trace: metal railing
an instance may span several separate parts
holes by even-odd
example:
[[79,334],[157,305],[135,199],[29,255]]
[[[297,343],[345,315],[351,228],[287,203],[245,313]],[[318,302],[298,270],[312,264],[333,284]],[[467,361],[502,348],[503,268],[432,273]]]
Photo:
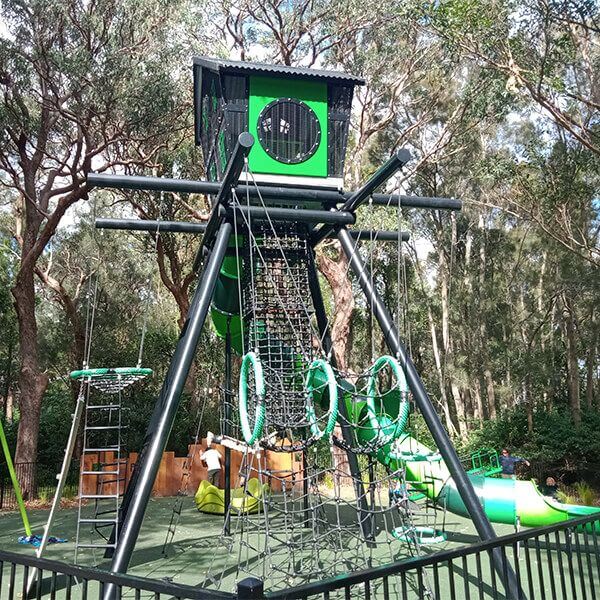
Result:
[[[0,599],[5,600],[51,598],[52,600],[62,598],[69,600],[79,598],[83,600],[102,598],[104,587],[108,584],[116,585],[118,598],[130,597],[139,600],[143,598],[152,598],[156,600],[163,598],[176,598],[198,600],[226,600],[238,598],[236,594],[203,589],[202,588],[113,573],[97,569],[80,567],[60,562],[0,550]],[[30,574],[38,570],[28,595],[26,589]]]
[[[220,599],[265,598],[271,600],[312,599],[332,600],[336,598],[373,600],[381,598],[385,600],[502,600],[506,598],[513,600],[600,600],[600,514],[502,536],[494,540],[409,559],[284,590],[264,593],[256,589],[251,594],[241,581],[236,594],[102,571],[0,550],[0,599],[31,598],[100,599],[106,584],[116,584],[119,598],[143,598]],[[491,553],[494,548],[500,548],[505,573],[511,565],[521,589],[510,597],[501,582],[506,579],[494,571]],[[36,580],[26,597],[25,583],[34,569],[38,569]]]
[[[331,600],[335,598],[353,599],[416,600],[502,600],[506,598],[517,600],[600,600],[600,514],[562,522],[555,525],[526,530],[492,540],[429,555],[411,558],[390,564],[296,587],[288,590],[265,594],[271,600],[312,599]],[[499,576],[493,569],[491,551],[500,547],[505,573],[510,565],[514,569],[520,588],[516,594],[508,596]]]
[[[16,476],[20,483],[23,496],[25,500],[31,500],[37,498],[37,463],[33,462],[20,462],[14,464]],[[0,464],[0,509],[5,509],[14,508],[17,504],[13,486],[6,464]]]

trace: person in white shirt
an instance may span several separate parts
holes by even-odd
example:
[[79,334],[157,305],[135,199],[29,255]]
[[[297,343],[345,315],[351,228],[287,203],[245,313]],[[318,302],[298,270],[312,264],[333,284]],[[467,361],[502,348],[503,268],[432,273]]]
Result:
[[219,487],[221,469],[221,463],[222,457],[219,451],[213,448],[211,443],[207,443],[207,450],[202,454],[200,458],[206,464],[208,471],[208,478],[209,483],[218,487]]

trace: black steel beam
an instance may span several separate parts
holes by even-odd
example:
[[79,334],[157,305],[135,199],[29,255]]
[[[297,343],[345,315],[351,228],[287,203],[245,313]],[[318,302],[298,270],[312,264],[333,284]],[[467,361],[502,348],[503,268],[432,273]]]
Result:
[[255,220],[290,221],[306,223],[347,224],[353,224],[355,221],[355,216],[351,213],[346,211],[336,210],[331,211],[299,208],[292,208],[243,206],[244,205],[233,208],[228,206],[227,213],[233,215],[234,210],[245,217]]
[[[390,242],[398,242],[398,232],[394,231],[380,230],[364,230],[348,229],[349,234],[353,239],[357,239],[361,241]],[[410,238],[410,233],[402,231],[400,234],[400,241],[407,242]],[[333,238],[338,236],[333,233],[327,236]]]
[[194,262],[193,269],[197,271],[202,261],[202,257],[212,246],[216,234],[225,218],[225,208],[229,201],[232,192],[232,188],[237,184],[247,157],[254,143],[254,138],[249,132],[243,132],[238,137],[234,150],[228,161],[223,179],[213,204],[213,208],[207,224],[206,230]]
[[112,219],[98,218],[95,222],[95,227],[99,229],[122,230],[157,232],[169,232],[188,233],[203,234],[206,230],[206,223],[183,222],[177,221],[142,220],[138,219]]
[[[411,159],[410,154],[406,149],[402,149],[393,154],[391,158],[374,173],[360,189],[354,192],[346,200],[339,210],[354,213],[371,195],[374,191],[384,183],[400,169]],[[311,244],[316,245],[334,231],[333,227],[329,225],[323,225],[322,227],[311,234]]]
[[[87,177],[87,181],[90,187],[98,187],[110,189],[124,189],[144,191],[159,191],[179,193],[194,193],[212,195],[217,194],[221,186],[219,182],[198,181],[181,179],[89,173]],[[342,193],[330,190],[275,186],[238,184],[235,188],[236,194],[240,197],[244,197],[248,194],[253,198],[261,197],[265,200],[275,200],[292,204],[301,203],[313,203],[326,204],[332,207],[344,203],[353,196],[356,192],[348,192]],[[418,196],[379,194],[372,194],[374,204],[385,206],[397,206],[399,200],[403,207],[412,208],[453,210],[461,210],[462,201],[452,198],[435,198]]]
[[462,208],[462,201],[454,198],[438,197],[429,197],[393,194],[373,194],[371,198],[374,205],[392,208],[397,208],[399,203],[402,208],[419,208],[433,210],[453,210],[460,211]]
[[[137,540],[165,447],[167,443],[180,401],[182,391],[195,355],[199,338],[209,310],[217,279],[228,245],[233,226],[225,221],[219,229],[213,247],[209,253],[202,273],[199,280],[181,333],[164,382],[156,403],[150,426],[146,436],[147,442],[140,455],[135,471],[136,475],[129,485],[128,492],[129,500],[127,514],[123,515],[123,522],[110,570],[116,573],[126,572]],[[104,595],[104,600],[114,600],[118,590],[113,586],[107,586]]]
[[[338,238],[349,261],[352,270],[358,279],[361,288],[380,326],[389,349],[403,367],[413,397],[451,474],[457,489],[481,539],[485,541],[496,539],[496,534],[482,507],[472,484],[462,465],[457,453],[433,406],[415,366],[401,341],[392,317],[376,289],[366,266],[355,248],[349,232],[343,228],[338,231]],[[504,582],[504,573],[508,570],[508,585],[513,597],[517,599],[518,585],[513,569],[503,561],[501,550],[497,547],[493,552],[494,567]]]
[[[225,399],[224,412],[224,422],[222,432],[225,436],[230,436],[231,403],[233,402],[232,383],[232,356],[231,333],[231,316],[229,316],[227,322],[227,327],[225,341],[225,386],[224,395]],[[230,514],[231,490],[231,450],[229,446],[225,446],[224,469],[225,467],[224,480],[224,531],[225,535],[230,535]]]
[[[95,220],[95,226],[99,229],[122,230],[158,232],[169,232],[203,234],[206,229],[206,223],[200,223],[173,221],[141,220],[137,219],[108,219],[100,218]],[[376,230],[350,229],[349,232],[353,239],[358,239],[362,241],[375,240],[373,241],[398,242],[398,233],[394,231]],[[411,237],[408,232],[401,232],[401,241],[407,242]],[[333,214],[326,211],[315,211],[320,213]],[[300,209],[295,209],[294,213],[298,213]],[[329,237],[333,238],[337,236],[332,234]],[[268,209],[270,215],[272,209]]]
[[374,173],[360,189],[356,191],[346,200],[341,209],[353,212],[368,199],[371,194],[406,164],[410,161],[411,157],[409,151],[405,149],[400,149],[383,165]]

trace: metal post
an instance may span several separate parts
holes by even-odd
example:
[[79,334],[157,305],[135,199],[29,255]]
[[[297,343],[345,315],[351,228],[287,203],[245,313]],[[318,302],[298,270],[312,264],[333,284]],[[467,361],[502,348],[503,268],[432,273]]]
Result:
[[[232,397],[232,376],[231,372],[232,362],[231,333],[230,329],[231,317],[227,319],[227,327],[225,341],[225,392],[224,423],[223,432],[225,436],[231,435],[229,424],[231,416],[230,412]],[[225,446],[225,463],[224,492],[224,531],[225,535],[230,535],[230,518],[229,511],[231,495],[231,450],[229,446]]]
[[194,272],[198,269],[202,260],[202,256],[208,252],[212,246],[217,232],[225,219],[225,208],[231,196],[232,188],[237,184],[246,159],[254,143],[254,138],[249,132],[243,132],[238,137],[234,150],[228,161],[223,179],[213,205],[211,215],[207,223],[206,230],[194,262]]
[[[227,249],[232,227],[230,223],[224,222],[220,227],[212,250],[207,257],[206,263],[196,289],[173,357],[158,399],[147,436],[147,443],[137,465],[135,481],[130,483],[129,496],[130,500],[127,512],[123,517],[123,524],[110,570],[119,573],[126,572],[133,552],[167,441],[179,406],[181,394],[196,352],[198,341],[209,310],[217,279]],[[117,590],[114,585],[108,585],[104,594],[105,600],[114,598]]]
[[[353,442],[352,432],[345,403],[342,398],[338,408],[339,414],[339,422],[344,442],[347,447],[346,451],[351,475],[354,483],[359,509],[359,522],[365,539],[373,540],[373,532],[370,526],[369,511],[357,456],[351,449]],[[336,360],[329,331],[329,327],[315,263],[313,251],[310,251],[308,261],[308,280],[319,332],[323,346],[329,358],[329,362],[335,367]],[[339,389],[343,399],[344,389]]]
[[256,600],[264,598],[264,585],[261,580],[253,577],[248,577],[238,582],[237,587],[237,598],[240,600]]
[[[338,231],[338,238],[368,302],[372,309],[384,335],[387,345],[403,366],[408,383],[416,403],[449,470],[467,510],[482,540],[494,540],[497,536],[480,503],[472,484],[461,463],[457,453],[430,400],[420,377],[412,360],[401,342],[392,317],[376,290],[367,268],[359,254],[355,251],[353,242],[347,230],[343,228]],[[504,583],[509,596],[525,598],[524,594],[518,597],[519,585],[512,569],[508,564],[506,569],[508,580]],[[492,550],[494,566],[501,579],[504,581],[505,567],[500,547]]]

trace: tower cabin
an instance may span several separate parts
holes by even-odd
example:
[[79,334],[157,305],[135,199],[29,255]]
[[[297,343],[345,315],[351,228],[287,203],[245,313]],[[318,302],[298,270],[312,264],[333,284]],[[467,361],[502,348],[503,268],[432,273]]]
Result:
[[211,181],[221,181],[228,160],[234,149],[238,135],[245,131],[251,132],[256,141],[248,157],[248,166],[255,180],[262,185],[270,185],[339,190],[342,186],[345,159],[354,86],[364,84],[364,79],[339,72],[275,65],[196,57],[194,63],[195,144],[202,147],[207,179]]

